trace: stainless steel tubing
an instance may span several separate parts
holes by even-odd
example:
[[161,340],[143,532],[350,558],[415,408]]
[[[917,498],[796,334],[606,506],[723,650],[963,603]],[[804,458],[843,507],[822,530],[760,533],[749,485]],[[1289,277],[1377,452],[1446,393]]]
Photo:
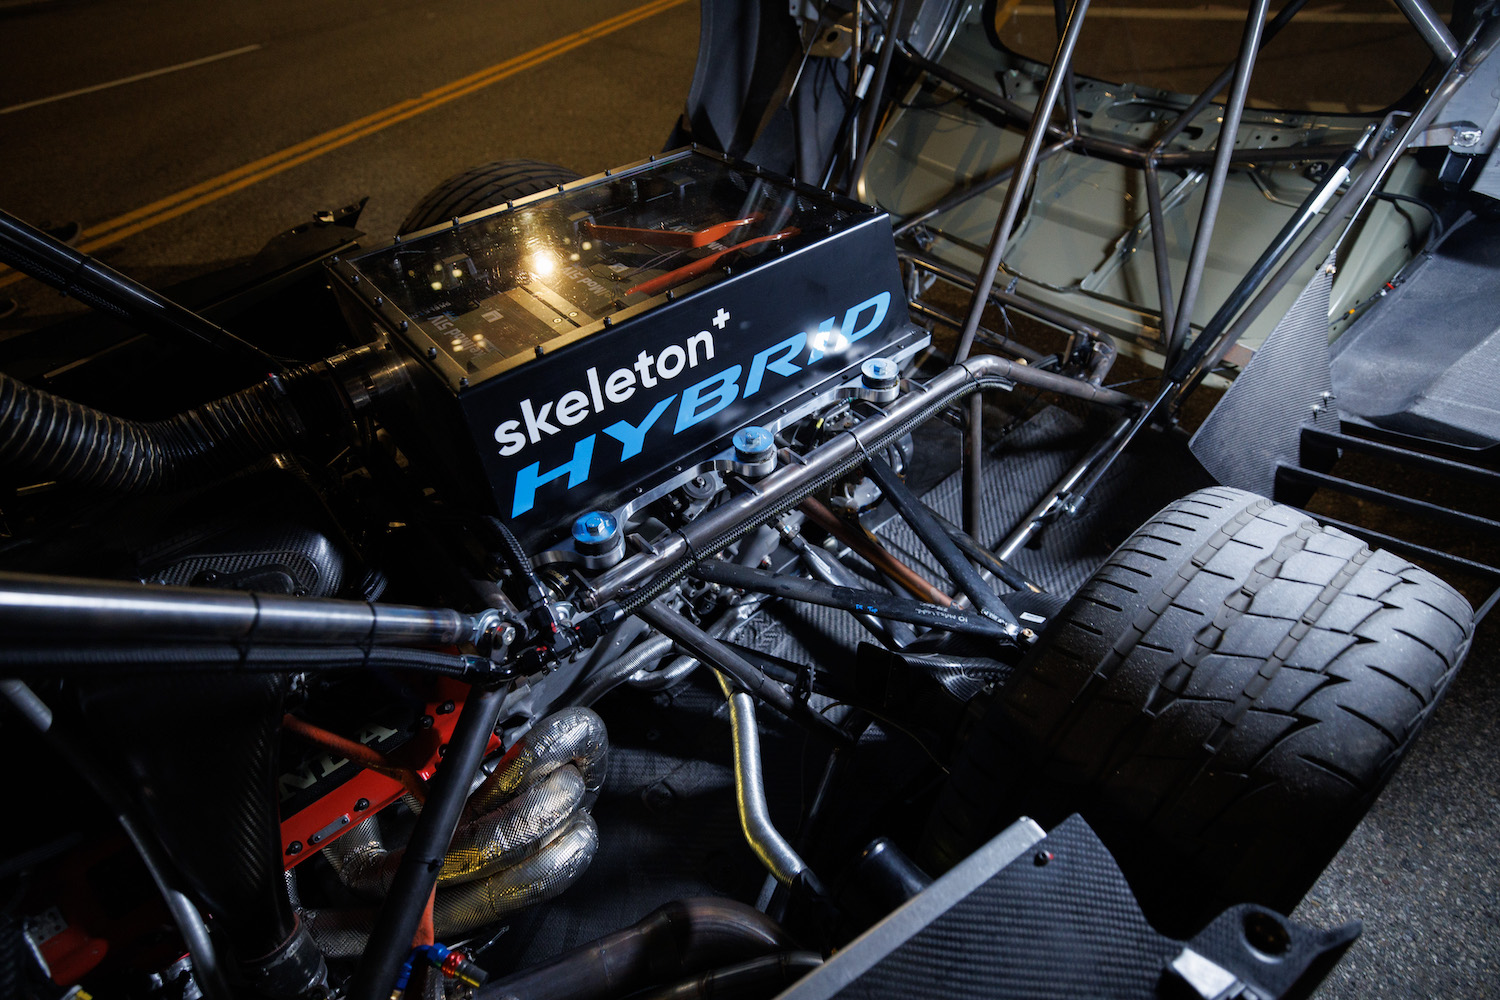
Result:
[[455,611],[321,598],[297,598],[197,588],[148,586],[137,583],[0,572],[0,632],[12,636],[47,636],[88,641],[200,639],[287,642],[316,645],[359,643],[420,646],[441,645],[474,640],[484,618]]
[[1394,0],[1396,5],[1406,17],[1439,59],[1450,64],[1458,55],[1459,45],[1454,35],[1429,4],[1423,0]]
[[732,685],[722,673],[715,673],[729,703],[732,735],[737,804],[743,833],[752,851],[776,880],[786,885],[792,885],[808,866],[776,828],[771,819],[765,795],[755,705],[750,695]]
[[1120,421],[1079,460],[1038,503],[995,551],[995,556],[1003,562],[1008,561],[1043,526],[1063,512],[1069,496],[1075,488],[1094,468],[1098,463],[1113,455],[1115,448],[1135,422],[1128,418]]
[[596,607],[647,584],[658,572],[687,557],[703,558],[716,551],[711,544],[749,522],[755,512],[772,508],[782,501],[796,501],[816,488],[822,478],[846,464],[859,464],[867,450],[878,450],[890,435],[902,431],[910,422],[925,419],[960,396],[987,385],[996,389],[1004,382],[1022,384],[1121,410],[1135,408],[1139,402],[1129,395],[991,355],[979,355],[947,369],[887,407],[883,415],[866,420],[810,452],[803,464],[787,464],[758,482],[755,490],[739,494],[654,544],[654,552],[636,554],[600,575],[593,583],[590,597]]

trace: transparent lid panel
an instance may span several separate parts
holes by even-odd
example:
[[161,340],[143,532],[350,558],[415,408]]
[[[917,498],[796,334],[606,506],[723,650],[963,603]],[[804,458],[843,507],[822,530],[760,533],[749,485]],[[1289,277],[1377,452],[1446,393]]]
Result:
[[744,267],[842,227],[853,216],[823,200],[802,195],[787,185],[700,154],[674,157],[526,205],[364,254],[351,261],[370,283],[415,321],[474,381],[535,354],[535,348],[667,292],[721,280],[724,266]]

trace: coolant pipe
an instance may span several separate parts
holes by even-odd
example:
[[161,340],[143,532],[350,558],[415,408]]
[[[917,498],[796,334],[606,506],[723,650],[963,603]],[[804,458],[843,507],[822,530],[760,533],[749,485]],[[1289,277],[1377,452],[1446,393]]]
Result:
[[542,964],[501,979],[492,980],[475,992],[475,1000],[616,1000],[666,981],[786,950],[792,946],[777,923],[745,904],[722,898],[695,898],[666,904],[630,926],[572,950]]
[[819,895],[823,895],[821,886],[806,863],[776,828],[771,818],[765,794],[756,712],[753,698],[720,673],[717,678],[729,704],[735,774],[736,797],[742,831],[751,849],[767,870],[779,883],[790,887],[802,882]]
[[0,572],[0,632],[12,637],[35,636],[104,641],[204,639],[262,643],[291,642],[312,645],[347,644],[437,646],[478,641],[497,619],[493,612],[472,615],[450,610],[321,598],[299,598],[203,588],[151,586],[131,582]]
[[384,1000],[389,996],[436,881],[482,759],[509,690],[508,686],[471,687],[442,761],[428,788],[428,798],[418,818],[384,904],[379,913],[347,995],[353,1000]]

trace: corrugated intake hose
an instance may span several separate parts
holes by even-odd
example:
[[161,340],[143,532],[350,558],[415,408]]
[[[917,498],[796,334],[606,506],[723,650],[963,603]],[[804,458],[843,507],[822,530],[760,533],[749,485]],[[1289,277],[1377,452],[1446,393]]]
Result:
[[284,377],[266,381],[165,420],[144,422],[122,419],[31,387],[0,372],[0,464],[74,485],[116,493],[147,493],[190,477],[223,474],[280,449],[303,435],[305,427],[287,392],[287,382],[306,377],[310,369],[301,369]]
[[[609,740],[601,718],[585,708],[569,708],[539,721],[502,758],[496,770],[471,797],[443,859],[434,906],[434,927],[439,938],[456,936],[562,892],[589,866],[597,847],[597,831],[587,809],[603,781]],[[386,848],[377,817],[372,816],[327,846],[323,853],[345,886],[376,900],[388,894],[404,852]],[[331,958],[361,954],[373,924],[373,912],[362,910],[308,911],[302,915],[316,943]]]
[[348,427],[351,415],[381,396],[410,387],[404,362],[397,353],[378,344],[368,344],[317,362],[282,371],[257,384],[160,421],[130,421],[54,395],[0,373],[0,468],[48,476],[63,483],[116,493],[147,493],[189,480],[224,475],[282,449],[306,435],[309,429]]
[[509,977],[491,981],[475,993],[476,1000],[502,1000],[513,996],[532,1000],[609,1000],[624,997],[655,985],[675,982],[683,977],[787,950],[791,945],[779,925],[752,907],[729,899],[695,898],[666,904],[630,926]]

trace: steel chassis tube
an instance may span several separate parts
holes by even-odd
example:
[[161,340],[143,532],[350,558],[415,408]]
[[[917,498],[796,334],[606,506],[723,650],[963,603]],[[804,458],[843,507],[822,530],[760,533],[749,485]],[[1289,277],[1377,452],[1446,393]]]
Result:
[[[1074,7],[1059,41],[1058,46],[1018,159],[1013,179],[1006,192],[986,257],[979,271],[977,284],[954,357],[955,364],[968,359],[999,266],[1034,173],[1043,142],[1079,38],[1090,0],[1075,0]],[[972,532],[972,525],[964,525]]]
[[432,892],[472,785],[510,686],[471,687],[442,763],[429,786],[429,794],[371,933],[348,994],[351,1000],[383,1000],[388,997],[401,965],[411,952],[411,943],[426,902]]
[[15,710],[42,738],[51,750],[70,764],[107,804],[134,847],[159,891],[193,961],[195,978],[207,1000],[232,1000],[233,993],[204,919],[196,906],[176,885],[170,856],[150,830],[150,826],[136,814],[136,807],[111,778],[102,772],[76,743],[57,732],[52,711],[25,682],[15,679],[0,679],[0,697],[10,702]]
[[84,637],[104,641],[131,639],[211,639],[327,645],[351,644],[436,646],[476,640],[487,618],[455,611],[322,598],[298,598],[199,588],[145,586],[137,583],[0,572],[0,633],[16,636]]
[[[1057,48],[1023,144],[1014,177],[1008,186],[986,255],[978,273],[976,286],[953,358],[960,363],[968,358],[985,308],[1022,203],[1030,188],[1041,148],[1046,137],[1059,95],[1067,79],[1090,0],[1075,0],[1065,28],[1061,33]],[[974,396],[968,402],[963,464],[963,506],[962,527],[971,534],[976,534],[979,526],[984,454],[982,397]]]
[[789,463],[732,498],[656,542],[650,551],[634,555],[596,577],[588,594],[591,605],[597,608],[649,585],[658,574],[675,564],[708,556],[815,490],[826,477],[861,464],[869,449],[879,450],[888,438],[929,417],[956,398],[982,388],[1010,388],[1009,384],[1023,384],[1109,407],[1131,409],[1140,405],[1136,399],[1123,393],[1024,365],[995,355],[979,355],[944,371],[888,406],[882,415],[866,420],[810,452],[800,465]]
[[1191,387],[1216,365],[1269,303],[1344,221],[1364,203],[1416,137],[1425,129],[1500,40],[1500,21],[1491,21],[1482,36],[1477,36],[1465,45],[1458,59],[1453,61],[1420,109],[1408,119],[1406,124],[1375,156],[1375,161],[1353,180],[1348,189],[1251,302],[1237,320],[1206,353],[1183,385]]
[[[1203,167],[1211,163],[1214,155],[1211,151],[1173,150],[1155,154],[1148,148],[1108,139],[1082,132],[1071,138],[1062,127],[1049,124],[1047,134],[1055,140],[1068,141],[1078,150],[1095,157],[1126,166],[1143,167],[1148,159],[1154,159],[1159,166],[1178,168]],[[967,98],[1024,125],[1033,124],[1035,116],[1026,108],[986,90],[975,82],[903,47],[902,55],[911,65],[959,90]],[[1344,149],[1343,145],[1290,146],[1245,151],[1245,160],[1266,163],[1323,159],[1336,155]]]
[[178,340],[207,345],[263,372],[281,372],[286,367],[280,360],[168,298],[4,211],[0,211],[0,261],[58,290],[147,332],[161,332]]
[[1449,28],[1425,0],[1394,0],[1396,5],[1406,17],[1439,59],[1449,63],[1459,55],[1459,44]]
[[[1253,69],[1270,0],[1253,0],[1247,16],[1228,96],[1222,114],[1214,161],[1211,167],[1172,328],[1165,347],[1167,357],[1174,360],[1180,352],[1187,336],[1231,161],[1234,154],[1241,119],[1247,98]],[[1162,245],[1154,239],[1153,246]]]
[[[947,212],[999,185],[1008,182],[1014,175],[1018,162],[1012,161],[989,176],[972,182],[967,186],[954,189],[927,209],[904,219],[894,230],[894,235],[899,237],[937,216]],[[1069,148],[1073,142],[1071,136],[1048,146],[1038,153],[1038,164]]]
[[[1175,407],[1184,396],[1211,371],[1295,274],[1368,197],[1415,138],[1429,125],[1444,105],[1500,41],[1500,21],[1490,23],[1485,34],[1469,40],[1459,58],[1450,65],[1419,110],[1409,118],[1401,130],[1374,153],[1374,162],[1360,173],[1249,304],[1232,326],[1214,336],[1208,329],[1196,339],[1167,380],[1157,397],[1131,422],[1128,429],[1093,468],[1087,481],[1077,488],[1078,495],[1086,496],[1145,425],[1168,408]],[[1309,194],[1308,202],[1322,197],[1321,188]],[[1306,213],[1304,227],[1317,214]],[[1329,183],[1337,174],[1330,172]]]
[[[992,287],[988,299],[997,306],[1014,308],[1020,312],[1069,332],[1094,340],[1104,336],[1100,330],[1061,310],[1039,302],[1034,302],[1022,296]],[[944,262],[923,254],[910,251],[901,251],[897,255],[914,266],[952,284],[973,289],[976,283],[975,278],[952,267]],[[1042,356],[1039,352],[1029,351],[1039,361]]]

